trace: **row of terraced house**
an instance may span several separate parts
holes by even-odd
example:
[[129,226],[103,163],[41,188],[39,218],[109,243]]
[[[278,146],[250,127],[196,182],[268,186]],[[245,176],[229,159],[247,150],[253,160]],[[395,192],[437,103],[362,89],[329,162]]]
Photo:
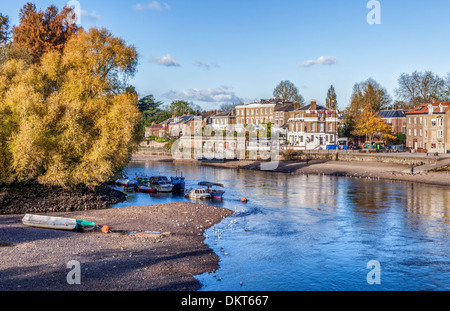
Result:
[[[229,112],[212,111],[178,117],[173,117],[159,124],[155,124],[150,127],[146,128],[146,136],[169,137],[178,137],[188,134],[193,135],[202,133],[202,129],[207,125],[210,130],[231,130],[242,131],[245,126],[272,123],[274,130],[278,131],[282,140],[281,144],[294,147],[301,150],[316,150],[325,149],[330,145],[338,144],[338,129],[342,125],[343,115],[336,110],[327,108],[317,104],[313,99],[309,105],[300,108],[300,104],[277,99],[263,100],[256,102],[237,106]],[[403,110],[384,110],[379,113],[380,117],[387,123],[391,125],[393,134],[400,132],[406,134],[406,146],[416,152],[443,153],[450,153],[450,102],[437,102],[421,105],[409,111]]]

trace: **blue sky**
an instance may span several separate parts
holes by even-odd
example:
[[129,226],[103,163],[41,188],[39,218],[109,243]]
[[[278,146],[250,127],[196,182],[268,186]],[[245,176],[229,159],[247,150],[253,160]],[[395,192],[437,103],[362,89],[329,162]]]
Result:
[[[191,101],[206,109],[217,108],[224,102],[242,100],[246,102],[272,97],[273,89],[281,80],[289,80],[295,84],[308,103],[312,98],[323,104],[328,89],[332,83],[336,89],[340,110],[348,106],[353,85],[369,78],[373,78],[386,88],[393,98],[399,75],[404,72],[431,70],[440,76],[446,76],[450,69],[450,22],[450,2],[446,0],[431,0],[427,1],[381,0],[381,25],[371,25],[367,24],[367,15],[372,10],[367,8],[368,0],[280,0],[276,1],[260,0],[163,0],[159,1],[147,0],[116,1],[111,0],[78,0],[82,9],[81,27],[104,27],[136,46],[140,56],[138,72],[132,82],[141,96],[152,94],[159,100],[168,103],[176,99]],[[9,15],[13,24],[18,24],[18,12],[27,1],[0,0],[0,12]],[[67,1],[34,1],[41,10],[54,3],[59,9],[66,5]]]

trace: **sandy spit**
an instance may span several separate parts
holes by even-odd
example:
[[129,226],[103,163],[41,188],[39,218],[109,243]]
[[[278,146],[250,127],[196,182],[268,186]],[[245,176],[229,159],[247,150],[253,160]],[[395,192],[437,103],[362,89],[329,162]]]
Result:
[[[194,276],[220,268],[218,256],[204,243],[204,231],[232,214],[231,210],[200,204],[180,202],[159,205],[64,213],[47,214],[87,220],[97,222],[97,230],[87,233],[70,232],[27,227],[22,224],[22,215],[0,216],[0,291],[189,291],[201,289],[201,285]],[[67,280],[69,274],[74,280],[74,266],[68,266],[69,262],[74,260],[80,263],[80,284],[69,284]],[[111,227],[112,233],[101,233],[100,228],[105,225]]]

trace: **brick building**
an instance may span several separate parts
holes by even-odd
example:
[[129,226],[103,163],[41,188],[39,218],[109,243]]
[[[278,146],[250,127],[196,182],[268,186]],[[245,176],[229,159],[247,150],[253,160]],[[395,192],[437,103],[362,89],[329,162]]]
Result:
[[450,101],[444,102],[427,103],[420,105],[406,113],[406,124],[407,146],[410,148],[420,152],[441,153],[450,153]]
[[287,139],[288,145],[297,146],[304,150],[311,150],[326,149],[328,144],[336,144],[338,133],[338,111],[328,109],[322,106],[318,106],[315,100],[312,100],[310,105],[289,112],[288,129],[288,137]]

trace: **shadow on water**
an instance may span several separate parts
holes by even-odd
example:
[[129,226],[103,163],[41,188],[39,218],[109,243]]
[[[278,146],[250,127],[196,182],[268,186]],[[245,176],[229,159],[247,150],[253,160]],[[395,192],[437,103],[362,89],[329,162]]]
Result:
[[[221,268],[213,274],[206,274],[198,276],[204,290],[411,290],[441,290],[450,289],[449,267],[450,249],[450,189],[438,186],[325,176],[296,176],[284,174],[169,163],[133,162],[125,172],[130,176],[140,174],[173,176],[182,172],[188,187],[205,180],[224,183],[226,192],[223,201],[203,201],[199,203],[220,206],[235,211],[233,215],[207,231],[205,241],[219,255]],[[116,206],[135,205],[148,205],[172,202],[193,202],[181,195],[150,195],[136,193],[126,202]],[[381,284],[376,286],[367,284],[367,263],[372,260],[379,260],[383,271]],[[240,202],[243,197],[249,199],[247,203]]]

